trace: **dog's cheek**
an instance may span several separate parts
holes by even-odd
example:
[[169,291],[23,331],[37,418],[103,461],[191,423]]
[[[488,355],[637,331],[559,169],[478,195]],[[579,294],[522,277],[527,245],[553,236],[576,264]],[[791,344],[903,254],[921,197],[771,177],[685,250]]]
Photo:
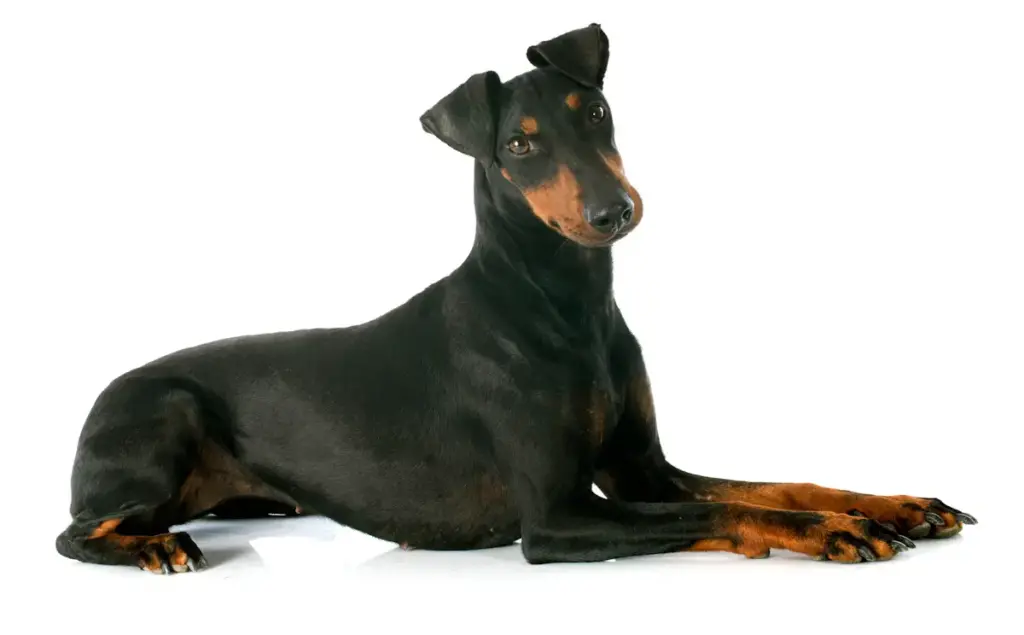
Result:
[[516,184],[507,168],[502,168],[501,173],[506,180],[514,186],[522,193],[533,213],[537,217],[552,229],[561,233],[562,230],[561,225],[556,218],[552,215],[548,199],[550,196],[549,189],[550,183],[544,183],[539,186],[531,188],[523,188]]

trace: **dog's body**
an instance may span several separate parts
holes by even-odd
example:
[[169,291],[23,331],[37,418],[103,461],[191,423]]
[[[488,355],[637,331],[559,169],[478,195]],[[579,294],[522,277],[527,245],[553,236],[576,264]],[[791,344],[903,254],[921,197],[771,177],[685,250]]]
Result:
[[[120,376],[101,394],[85,423],[73,471],[72,523],[57,539],[57,550],[67,557],[101,564],[135,564],[154,572],[186,571],[206,565],[197,544],[168,528],[206,514],[236,517],[319,514],[385,540],[425,549],[471,549],[511,544],[521,538],[528,562],[588,561],[680,550],[724,550],[760,558],[773,546],[844,562],[889,558],[912,543],[900,534],[949,536],[975,520],[935,499],[872,496],[805,485],[739,483],[687,474],[669,464],[660,449],[650,387],[640,348],[613,299],[610,246],[640,224],[644,206],[621,168],[601,87],[608,55],[606,36],[596,24],[531,47],[527,55],[536,68],[502,85],[493,72],[475,75],[423,116],[424,129],[475,160],[477,231],[472,251],[461,266],[402,305],[366,325],[242,337],[177,352]],[[608,499],[592,494],[596,482]]]

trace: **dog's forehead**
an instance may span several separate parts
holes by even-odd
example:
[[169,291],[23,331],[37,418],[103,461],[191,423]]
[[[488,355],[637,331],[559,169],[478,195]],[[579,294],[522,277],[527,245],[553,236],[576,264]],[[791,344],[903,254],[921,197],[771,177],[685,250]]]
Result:
[[520,127],[524,119],[535,121],[567,118],[583,104],[593,99],[597,91],[581,84],[560,73],[546,69],[536,69],[514,78],[505,83],[499,126],[516,128]]

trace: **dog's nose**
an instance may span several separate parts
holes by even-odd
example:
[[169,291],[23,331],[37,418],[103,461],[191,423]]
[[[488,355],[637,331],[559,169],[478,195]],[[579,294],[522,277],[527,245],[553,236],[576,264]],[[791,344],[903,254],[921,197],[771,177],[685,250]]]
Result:
[[631,221],[634,211],[634,203],[628,199],[616,207],[616,211],[614,213],[618,216],[620,225],[626,225]]
[[591,226],[604,233],[612,233],[629,223],[634,213],[634,203],[626,196],[621,200],[606,206],[596,207],[585,211],[586,219]]

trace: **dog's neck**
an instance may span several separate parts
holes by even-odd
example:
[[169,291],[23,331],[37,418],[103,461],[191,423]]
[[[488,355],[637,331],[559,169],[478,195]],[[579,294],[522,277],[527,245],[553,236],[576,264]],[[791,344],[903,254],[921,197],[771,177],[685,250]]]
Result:
[[588,248],[568,240],[536,219],[524,198],[495,170],[489,170],[477,162],[475,169],[475,201],[477,224],[475,240],[466,264],[479,270],[484,279],[512,301],[546,302],[567,321],[576,322],[581,319],[588,321],[610,318],[613,306],[612,277],[612,258],[610,248]]

